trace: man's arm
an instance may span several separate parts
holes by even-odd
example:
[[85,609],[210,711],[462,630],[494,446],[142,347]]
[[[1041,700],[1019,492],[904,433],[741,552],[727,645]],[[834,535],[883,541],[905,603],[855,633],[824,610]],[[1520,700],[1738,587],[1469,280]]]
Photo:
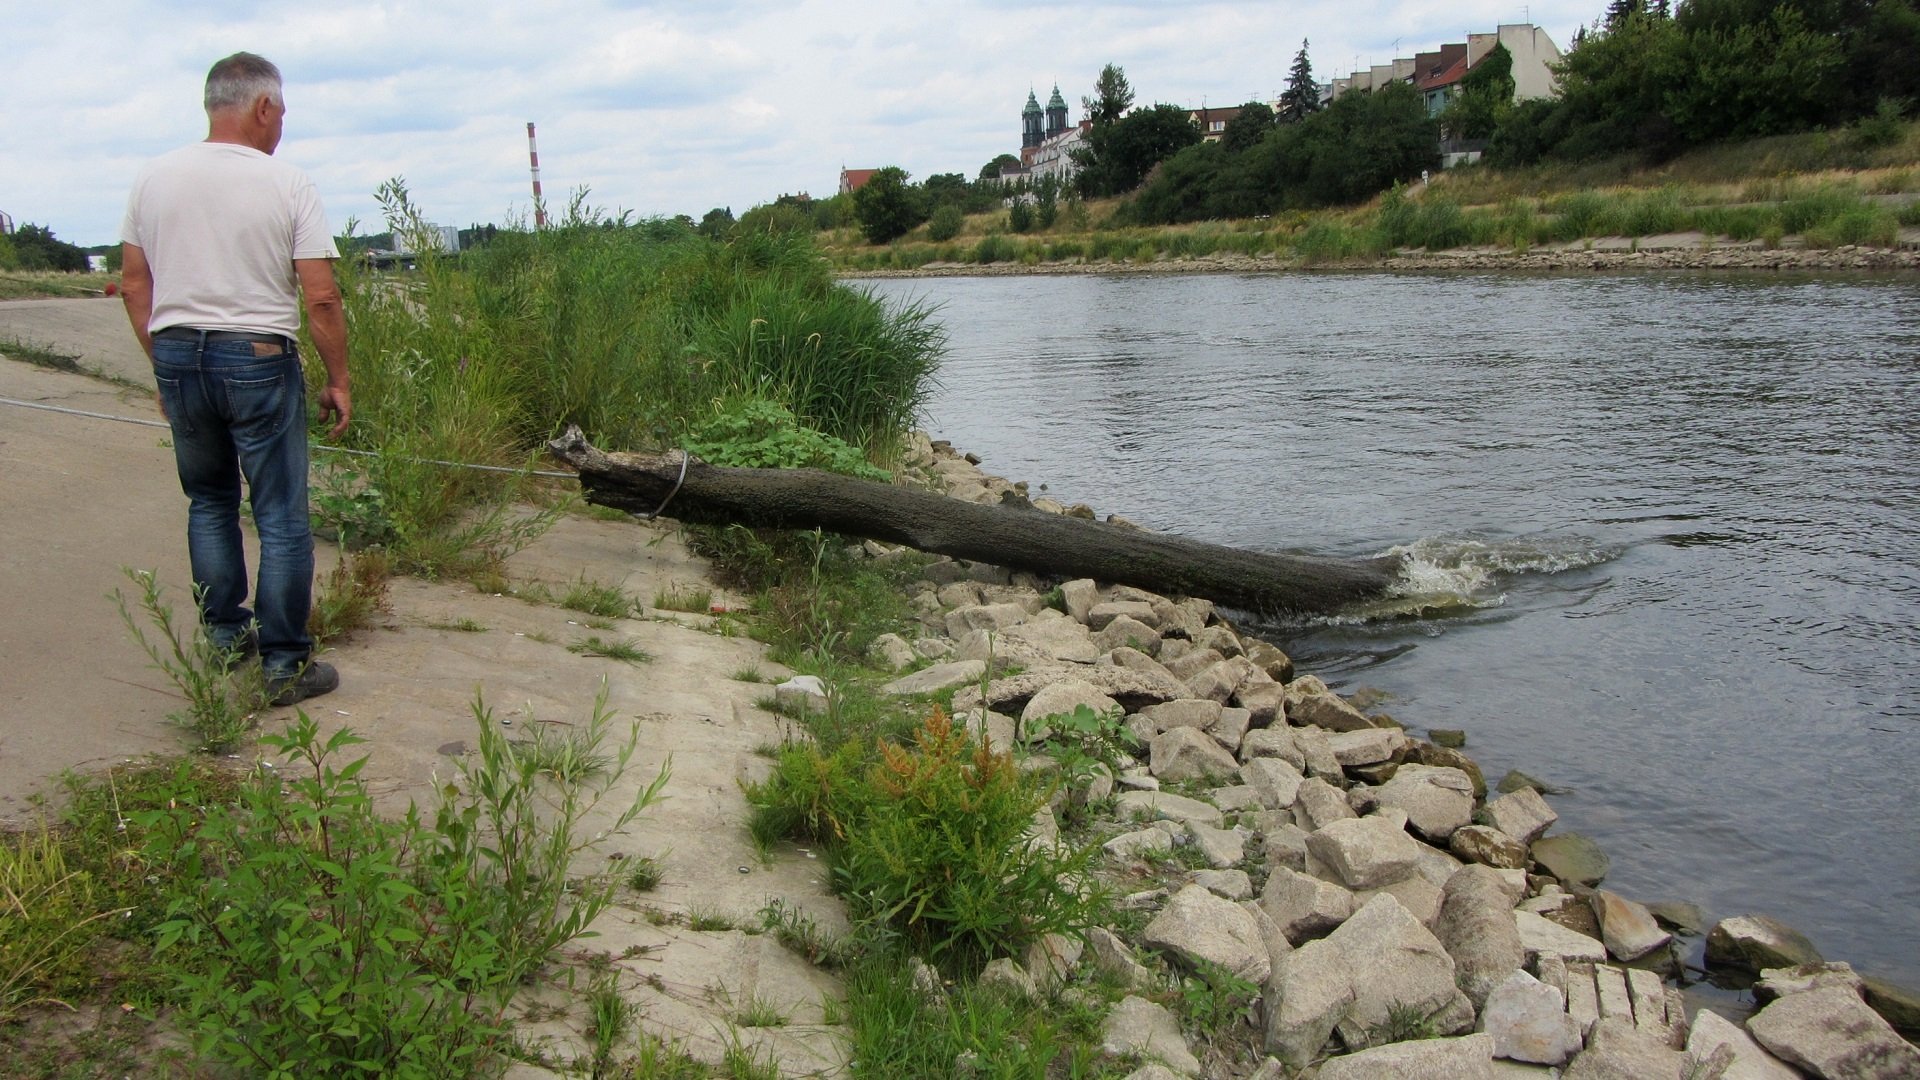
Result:
[[133,329],[140,343],[143,353],[151,358],[152,348],[149,323],[151,319],[153,298],[153,278],[150,266],[141,247],[128,243],[123,245],[121,291],[124,305]]
[[327,371],[327,382],[318,397],[322,421],[331,416],[337,418],[329,433],[336,438],[347,429],[351,413],[348,365],[348,342],[343,300],[329,259],[296,259],[294,263],[313,340]]

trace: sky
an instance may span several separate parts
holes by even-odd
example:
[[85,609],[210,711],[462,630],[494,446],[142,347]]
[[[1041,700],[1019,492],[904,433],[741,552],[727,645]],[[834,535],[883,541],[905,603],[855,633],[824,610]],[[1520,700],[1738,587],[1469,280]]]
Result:
[[1510,23],[1535,22],[1562,48],[1606,7],[1604,0],[1303,0],[1277,2],[913,0],[471,2],[222,0],[0,0],[0,21],[12,46],[0,71],[0,210],[82,246],[117,242],[127,187],[143,161],[206,135],[200,96],[208,66],[236,50],[260,52],[282,68],[288,112],[279,155],[312,175],[337,234],[352,220],[361,234],[385,230],[373,192],[387,178],[402,177],[428,220],[454,226],[521,221],[532,217],[526,122],[537,123],[543,191],[551,209],[585,188],[587,204],[612,213],[701,216],[715,206],[738,213],[787,193],[834,194],[841,169],[900,165],[917,180],[942,171],[973,175],[996,154],[1019,151],[1021,109],[1031,88],[1043,103],[1057,83],[1076,123],[1102,64],[1122,66],[1141,104],[1226,105],[1278,97],[1303,38],[1318,81]]

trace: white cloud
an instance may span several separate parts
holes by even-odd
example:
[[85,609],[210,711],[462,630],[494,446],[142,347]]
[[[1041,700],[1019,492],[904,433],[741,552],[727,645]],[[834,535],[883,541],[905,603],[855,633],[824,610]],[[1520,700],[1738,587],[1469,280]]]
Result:
[[[199,85],[211,60],[244,47],[275,59],[287,76],[290,114],[281,154],[313,174],[337,227],[350,215],[375,228],[374,185],[401,174],[431,218],[451,223],[499,220],[530,205],[524,124],[538,122],[544,189],[554,203],[582,185],[605,207],[697,217],[716,204],[741,210],[789,191],[832,192],[840,168],[898,164],[918,177],[955,170],[970,175],[998,153],[1018,149],[1020,108],[1030,87],[1044,99],[1057,82],[1075,117],[1101,64],[1121,64],[1143,103],[1230,104],[1278,92],[1302,37],[1321,80],[1365,63],[1417,52],[1524,15],[1488,0],[1308,0],[1304,3],[1044,0],[954,0],[950,2],[597,0],[431,4],[415,0],[353,0],[321,6],[284,0],[114,0],[100,5],[22,4],[9,17],[9,39],[19,44],[0,76],[9,133],[0,143],[0,209],[83,245],[114,240],[127,182],[143,160],[204,134]],[[1556,0],[1535,4],[1531,14],[1561,46],[1605,5]]]

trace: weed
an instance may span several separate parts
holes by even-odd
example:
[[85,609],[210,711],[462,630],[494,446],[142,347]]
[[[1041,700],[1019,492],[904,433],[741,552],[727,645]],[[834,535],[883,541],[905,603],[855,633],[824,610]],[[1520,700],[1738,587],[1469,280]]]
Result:
[[381,489],[362,471],[347,465],[327,462],[319,466],[310,490],[310,510],[316,535],[336,541],[344,550],[355,551],[372,546],[392,543],[399,536]]
[[543,644],[556,644],[557,640],[554,636],[543,631],[534,630],[525,632],[525,637],[530,640]]
[[741,1027],[754,1028],[783,1027],[789,1023],[789,1019],[772,1001],[750,993],[731,1013],[732,1021]]
[[469,617],[462,617],[448,621],[432,620],[425,623],[426,628],[447,631],[469,633],[480,633],[485,632],[490,628]]
[[35,829],[12,834],[0,834],[0,1024],[11,1021],[21,1007],[39,1003],[61,1003],[42,988],[79,987],[88,983],[85,956],[99,929],[98,924],[122,912],[99,909],[91,876],[81,869],[70,869],[63,848],[42,820]]
[[1216,964],[1200,960],[1195,974],[1181,978],[1179,984],[1180,1010],[1187,1027],[1205,1038],[1211,1038],[1231,1026],[1251,1021],[1253,1010],[1260,998],[1260,986]]
[[767,677],[756,664],[749,664],[735,670],[728,677],[734,681],[755,684],[764,683],[768,681]]
[[678,586],[669,586],[656,591],[653,604],[656,609],[673,611],[706,613],[711,609],[713,601],[713,593],[711,589],[699,588],[682,588]]
[[358,551],[345,551],[315,594],[307,626],[317,644],[337,641],[353,630],[363,626],[375,612],[391,610],[388,600],[388,561],[383,550],[372,548]]
[[781,898],[774,898],[758,912],[762,928],[771,934],[785,947],[817,965],[830,968],[841,966],[850,957],[847,943],[827,938],[814,919]]
[[225,752],[238,744],[252,726],[252,713],[225,676],[238,659],[238,649],[218,650],[199,628],[184,631],[176,625],[172,606],[163,600],[163,591],[155,572],[123,568],[123,572],[141,591],[136,601],[162,642],[153,642],[133,615],[125,596],[117,589],[111,594],[126,626],[152,661],[152,666],[163,673],[187,699],[187,710],[169,714],[169,720],[194,732],[198,750],[209,753]]
[[1367,1028],[1363,1035],[1363,1042],[1367,1046],[1436,1038],[1439,1034],[1430,1016],[1418,1004],[1396,1001],[1389,1004],[1386,1017],[1378,1023]]
[[579,655],[593,656],[635,664],[651,661],[652,655],[640,647],[635,639],[629,638],[613,640],[603,639],[597,635],[591,635],[567,646],[569,651]]
[[619,625],[616,621],[596,616],[587,616],[582,621],[582,625],[591,630],[604,631],[614,630]]
[[625,618],[634,612],[635,600],[618,587],[590,581],[584,575],[576,579],[559,598],[558,602],[562,607],[605,618],[616,619]]
[[632,1080],[706,1080],[710,1074],[706,1066],[697,1061],[676,1042],[668,1043],[649,1033],[641,1033],[639,1048],[632,1061]]
[[602,1077],[610,1066],[616,1047],[630,1035],[637,1009],[620,991],[616,974],[608,972],[597,977],[588,990],[587,1001],[589,1016],[587,1034],[591,1043],[593,1075]]
[[601,741],[591,729],[556,723],[543,723],[528,717],[532,738],[516,747],[521,762],[535,772],[549,777],[562,784],[575,785],[605,774],[612,760],[600,746]]
[[691,905],[687,912],[687,925],[689,929],[697,931],[727,931],[739,928],[737,921],[730,916],[718,910],[698,905]]
[[657,888],[664,880],[664,866],[656,856],[641,856],[631,860],[625,881],[628,887],[637,892],[650,892]]
[[721,1066],[722,1075],[731,1080],[780,1080],[779,1064],[770,1051],[762,1052],[744,1044],[736,1032],[730,1034],[728,1046],[723,1050]]

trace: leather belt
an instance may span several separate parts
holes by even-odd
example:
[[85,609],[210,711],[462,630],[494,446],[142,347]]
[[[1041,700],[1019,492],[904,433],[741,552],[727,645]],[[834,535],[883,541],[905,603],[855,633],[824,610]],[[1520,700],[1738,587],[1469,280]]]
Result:
[[185,326],[174,326],[155,332],[151,336],[156,339],[197,341],[203,338],[208,343],[237,342],[291,345],[291,340],[284,335],[220,330],[202,330]]

